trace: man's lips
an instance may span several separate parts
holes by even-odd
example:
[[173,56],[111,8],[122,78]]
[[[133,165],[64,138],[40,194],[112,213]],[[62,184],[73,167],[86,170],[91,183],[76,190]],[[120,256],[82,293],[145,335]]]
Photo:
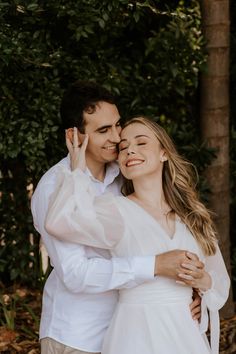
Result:
[[130,159],[126,162],[125,166],[126,164],[126,167],[128,167],[142,164],[144,161],[145,160],[139,159]]
[[103,149],[110,151],[117,152],[117,146],[115,145],[111,145],[103,147]]

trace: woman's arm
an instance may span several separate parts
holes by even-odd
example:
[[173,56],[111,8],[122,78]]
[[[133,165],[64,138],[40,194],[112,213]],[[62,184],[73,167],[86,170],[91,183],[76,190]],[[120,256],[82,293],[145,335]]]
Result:
[[116,197],[111,194],[108,194],[97,197],[91,185],[90,178],[86,175],[81,170],[77,169],[72,172],[60,167],[58,170],[58,179],[55,191],[51,197],[46,218],[45,227],[48,233],[61,240],[100,248],[109,249],[113,248],[118,243],[124,232],[124,223],[115,201]]
[[223,258],[218,245],[217,246],[216,254],[212,256],[207,257],[205,265],[205,270],[209,275],[211,279],[211,287],[208,289],[202,289],[202,295],[208,308],[212,311],[220,309],[224,305],[227,300],[229,293],[230,284],[230,280]]
[[46,231],[61,240],[69,242],[73,242],[89,246],[108,249],[114,248],[115,244],[119,241],[124,232],[124,223],[121,215],[115,202],[115,198],[112,194],[96,197],[96,194],[92,187],[90,179],[84,172],[86,168],[86,150],[89,138],[86,133],[83,143],[79,142],[77,128],[74,128],[72,142],[67,130],[66,135],[66,143],[70,156],[71,172],[66,169],[59,169],[58,174],[58,179],[55,191],[51,197],[45,224]]
[[188,270],[188,274],[179,274],[179,277],[188,285],[198,289],[202,295],[207,306],[212,311],[220,309],[224,304],[228,297],[230,285],[230,281],[223,258],[220,251],[218,245],[216,245],[216,251],[215,255],[210,256],[206,257],[205,266],[204,268],[196,268],[190,264],[184,263],[183,266]]

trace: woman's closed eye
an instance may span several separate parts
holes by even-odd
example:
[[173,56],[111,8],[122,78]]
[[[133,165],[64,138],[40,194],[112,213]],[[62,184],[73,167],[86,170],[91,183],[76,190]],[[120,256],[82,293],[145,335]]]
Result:
[[126,145],[120,145],[119,147],[119,151],[123,151],[123,150],[127,149],[128,146]]
[[[127,145],[123,145],[122,142],[119,146],[119,151],[122,151],[128,148],[129,145],[125,144]],[[146,145],[147,143],[148,142],[141,141],[140,142],[136,142],[136,145],[139,146]]]

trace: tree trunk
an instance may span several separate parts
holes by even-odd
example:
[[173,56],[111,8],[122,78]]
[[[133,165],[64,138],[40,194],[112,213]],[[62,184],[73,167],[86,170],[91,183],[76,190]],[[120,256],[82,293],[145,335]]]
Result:
[[[215,220],[220,242],[219,244],[229,272],[230,274],[230,248],[229,217],[229,192],[230,188],[229,183],[229,39],[230,33],[229,10],[229,0],[202,0],[202,7],[203,29],[207,44],[208,57],[207,64],[207,73],[202,76],[201,81],[201,130],[203,140],[208,142],[209,146],[217,149],[217,157],[208,168],[206,172],[207,179],[212,192],[210,200],[210,207],[216,214]],[[234,312],[232,289],[228,301],[221,313],[223,317],[231,317]]]

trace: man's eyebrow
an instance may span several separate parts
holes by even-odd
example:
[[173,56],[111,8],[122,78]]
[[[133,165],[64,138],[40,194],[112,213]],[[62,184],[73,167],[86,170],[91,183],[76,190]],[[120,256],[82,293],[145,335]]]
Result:
[[[138,135],[134,137],[135,139],[138,138],[142,137],[151,138],[149,136],[142,134],[140,135]],[[127,139],[121,139],[120,143],[124,141],[127,141]]]
[[[95,131],[99,131],[104,129],[111,128],[113,124],[111,125],[105,125],[97,128]],[[120,118],[114,123],[115,125],[121,121],[121,118]]]

